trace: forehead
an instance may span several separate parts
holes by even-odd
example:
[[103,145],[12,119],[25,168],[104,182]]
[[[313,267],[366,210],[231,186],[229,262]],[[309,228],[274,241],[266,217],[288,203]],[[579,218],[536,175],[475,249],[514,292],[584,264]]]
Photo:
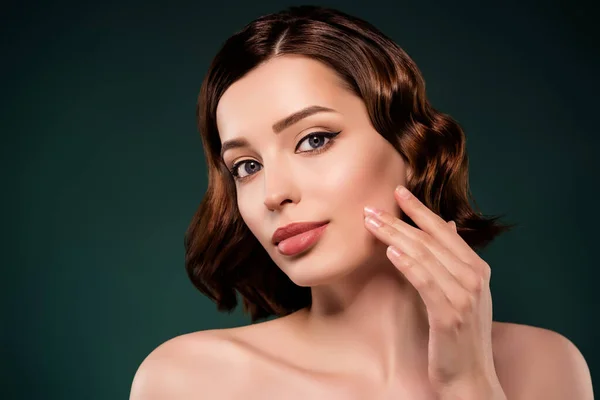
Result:
[[340,112],[344,96],[352,95],[344,89],[343,82],[333,70],[322,63],[306,57],[286,55],[272,59],[259,66],[231,85],[222,96],[217,107],[217,124],[222,141],[235,136],[244,135],[245,131],[271,129],[271,125],[276,121],[307,106],[317,105],[335,109]]

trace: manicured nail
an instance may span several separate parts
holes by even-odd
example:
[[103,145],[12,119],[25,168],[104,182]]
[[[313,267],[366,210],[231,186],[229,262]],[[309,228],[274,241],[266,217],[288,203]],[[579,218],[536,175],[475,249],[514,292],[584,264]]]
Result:
[[389,253],[396,257],[400,257],[401,255],[400,251],[394,247],[393,246],[389,246],[388,249]]
[[396,189],[396,190],[400,197],[407,199],[408,198],[412,195],[411,194],[404,186],[398,186]]
[[373,207],[365,206],[364,209],[365,214],[369,215],[373,215],[375,216],[380,215],[382,214],[381,210],[378,209]]
[[375,228],[379,228],[382,226],[381,222],[380,222],[372,217],[366,217],[365,219],[367,223],[371,225],[371,226]]

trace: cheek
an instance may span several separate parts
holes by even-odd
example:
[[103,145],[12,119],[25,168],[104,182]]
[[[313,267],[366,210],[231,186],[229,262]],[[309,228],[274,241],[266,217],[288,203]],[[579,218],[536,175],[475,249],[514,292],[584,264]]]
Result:
[[256,209],[257,205],[251,202],[244,200],[240,199],[238,202],[238,207],[240,215],[248,228],[257,239],[261,242],[263,242],[262,234],[263,236],[265,232],[260,232],[262,228],[264,231],[264,220],[261,220],[260,210]]
[[397,185],[404,182],[402,163],[398,163],[389,153],[378,148],[373,148],[372,151],[356,151],[354,155],[346,153],[343,158],[337,160],[331,168],[319,178],[322,188],[328,192],[322,196],[329,199],[332,206],[331,210],[338,210],[352,208],[352,212],[359,211],[359,216],[362,217],[362,209],[364,205],[381,206],[387,205],[384,209],[389,209],[390,204],[394,203],[393,190]]
[[[364,144],[365,148],[356,151],[340,160],[328,172],[323,174],[321,181],[325,184],[321,187],[328,192],[319,197],[329,199],[327,207],[332,217],[345,232],[363,232],[368,236],[372,235],[364,226],[364,206],[372,206],[388,211],[397,217],[401,216],[401,210],[396,201],[393,192],[397,185],[406,183],[406,167],[401,155],[388,143],[378,143]],[[359,234],[357,240],[365,240],[364,236]]]

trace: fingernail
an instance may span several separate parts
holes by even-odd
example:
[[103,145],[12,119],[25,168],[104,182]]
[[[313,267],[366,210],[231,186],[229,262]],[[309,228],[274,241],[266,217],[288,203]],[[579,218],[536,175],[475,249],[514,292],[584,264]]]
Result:
[[364,212],[368,215],[373,215],[375,216],[380,215],[382,214],[381,210],[378,209],[373,207],[365,206],[364,208]]
[[372,217],[369,217],[365,218],[365,221],[373,227],[375,228],[379,228],[382,226],[381,222],[380,222]]
[[396,190],[400,197],[405,198],[405,199],[409,198],[411,194],[410,193],[404,186],[398,186],[396,189]]
[[388,250],[392,255],[396,257],[400,257],[401,255],[400,251],[394,247],[389,245]]

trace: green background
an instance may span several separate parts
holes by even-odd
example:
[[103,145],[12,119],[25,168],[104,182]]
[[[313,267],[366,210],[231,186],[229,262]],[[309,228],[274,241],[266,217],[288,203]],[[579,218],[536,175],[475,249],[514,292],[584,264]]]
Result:
[[[1,373],[3,398],[54,399],[127,399],[133,374],[146,355],[165,340],[190,331],[235,326],[250,323],[240,310],[230,315],[217,313],[215,306],[191,286],[184,269],[183,234],[206,189],[206,170],[194,113],[196,97],[210,61],[226,38],[256,17],[292,5],[284,1],[227,2],[209,6],[201,2],[157,4],[126,0],[119,2],[6,3],[3,11],[2,36],[1,157],[3,192]],[[483,2],[396,2],[393,6],[377,1],[350,3],[334,1],[323,3],[370,21],[406,49],[422,69],[433,106],[454,116],[466,128],[472,192],[484,214],[506,214],[504,221],[518,223],[519,227],[496,240],[483,254],[493,270],[494,319],[554,329],[574,342],[585,356],[596,383],[600,378],[597,278],[598,219],[598,170],[595,160],[599,139],[596,123],[599,65],[591,3],[548,2],[540,7],[518,2],[488,5]]]

